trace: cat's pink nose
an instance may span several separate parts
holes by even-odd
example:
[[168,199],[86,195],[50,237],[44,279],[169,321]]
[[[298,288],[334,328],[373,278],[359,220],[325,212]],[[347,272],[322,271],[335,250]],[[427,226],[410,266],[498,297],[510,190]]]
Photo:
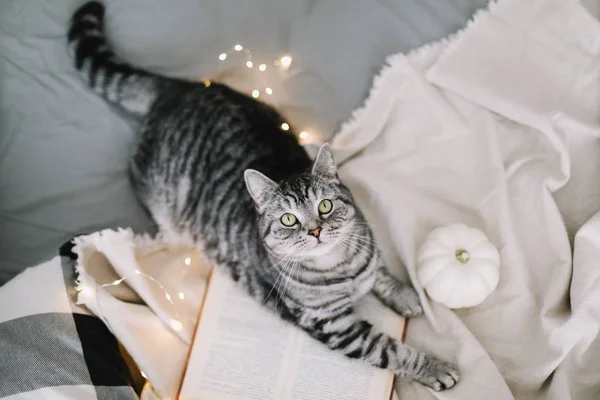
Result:
[[322,229],[321,227],[318,227],[314,229],[308,231],[308,235],[314,236],[315,238],[319,238],[320,234],[320,233]]

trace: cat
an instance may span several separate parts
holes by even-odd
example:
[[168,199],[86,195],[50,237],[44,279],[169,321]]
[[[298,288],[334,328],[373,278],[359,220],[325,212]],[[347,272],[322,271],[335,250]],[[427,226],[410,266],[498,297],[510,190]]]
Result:
[[141,134],[130,163],[130,177],[137,195],[164,235],[189,239],[201,246],[206,256],[217,265],[228,270],[233,278],[253,297],[330,348],[351,358],[361,359],[375,367],[392,370],[396,375],[417,381],[437,391],[453,387],[459,380],[457,368],[428,354],[420,352],[381,332],[355,314],[352,304],[371,291],[386,305],[406,318],[423,313],[418,296],[413,288],[392,276],[383,262],[371,231],[348,189],[339,179],[331,150],[327,144],[321,147],[313,164],[291,129],[282,131],[283,119],[274,108],[221,84],[207,84],[160,76],[134,67],[119,60],[108,45],[103,28],[105,7],[101,2],[92,1],[81,6],[72,17],[68,38],[75,65],[92,89],[113,104],[130,113],[141,117]]

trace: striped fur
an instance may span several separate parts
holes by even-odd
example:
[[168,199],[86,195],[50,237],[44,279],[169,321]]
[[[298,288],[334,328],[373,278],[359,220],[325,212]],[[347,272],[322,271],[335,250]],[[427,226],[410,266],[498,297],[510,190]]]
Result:
[[[377,331],[372,325],[356,316],[352,305],[370,290],[385,304],[407,318],[422,312],[415,290],[391,276],[381,258],[370,229],[348,190],[339,180],[329,147],[323,146],[313,165],[292,130],[285,132],[280,129],[283,120],[276,110],[226,86],[214,83],[207,87],[201,83],[167,78],[137,69],[119,60],[112,52],[103,33],[104,5],[95,1],[82,6],[73,16],[68,36],[76,67],[93,90],[128,112],[141,116],[141,134],[130,164],[131,179],[138,196],[165,235],[192,241],[215,263],[230,271],[233,278],[255,298],[332,349],[353,358],[361,358],[375,367],[392,369],[397,375],[416,380],[436,390],[450,388],[459,380],[456,368],[427,354],[419,352]],[[293,214],[294,225],[286,226],[282,221],[283,214]],[[326,200],[332,206],[323,212],[319,205]]]

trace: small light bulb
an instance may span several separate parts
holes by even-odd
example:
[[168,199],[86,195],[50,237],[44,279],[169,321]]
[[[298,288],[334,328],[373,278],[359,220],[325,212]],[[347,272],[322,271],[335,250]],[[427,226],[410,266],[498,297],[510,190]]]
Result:
[[287,123],[283,123],[281,126],[281,129],[285,131],[288,131],[290,127]]
[[236,51],[240,51],[244,49],[243,48],[241,45],[237,44],[234,47],[234,48]]
[[223,53],[219,55],[219,60],[223,61],[224,60],[227,58],[227,54],[225,53]]
[[308,132],[304,131],[302,131],[301,133],[300,131],[299,137],[302,139],[306,139],[308,136],[309,135]]
[[179,298],[182,300],[184,300],[185,296],[186,295],[182,292],[179,292]]
[[147,379],[147,375],[143,372],[145,371],[140,370],[141,376],[146,379]]
[[174,330],[178,331],[182,329],[183,327],[182,323],[179,321],[174,319],[170,321],[170,325]]
[[207,81],[204,82],[204,86],[207,87],[209,87],[211,84],[211,82],[207,80]]
[[165,294],[166,299],[169,301],[171,301],[172,300],[170,294],[166,293],[168,294]]
[[272,95],[273,92],[271,88],[267,87],[266,89],[265,87],[265,91],[268,95]]
[[248,68],[252,68],[253,66],[253,65],[252,61],[247,61],[246,65]]
[[252,97],[254,98],[258,98],[260,94],[260,92],[256,89],[255,88],[252,92]]
[[287,70],[290,66],[292,62],[292,57],[288,55],[281,57],[280,61],[282,69],[283,69]]
[[189,258],[186,258],[184,262],[185,262],[185,264],[189,266],[191,263],[191,258],[187,257]]
[[265,71],[267,68],[266,64],[260,64],[258,68],[261,71]]
[[133,271],[135,272],[135,274],[139,275],[142,273],[138,270]]

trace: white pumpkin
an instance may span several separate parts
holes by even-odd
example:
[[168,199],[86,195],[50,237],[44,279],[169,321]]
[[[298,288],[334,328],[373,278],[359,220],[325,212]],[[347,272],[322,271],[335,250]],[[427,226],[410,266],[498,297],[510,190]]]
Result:
[[433,300],[443,304],[450,308],[461,308],[472,307],[481,303],[497,286],[499,279],[500,256],[497,250],[482,231],[462,224],[455,224],[438,228],[429,234],[425,242],[419,250],[417,262],[417,275],[422,286]]

